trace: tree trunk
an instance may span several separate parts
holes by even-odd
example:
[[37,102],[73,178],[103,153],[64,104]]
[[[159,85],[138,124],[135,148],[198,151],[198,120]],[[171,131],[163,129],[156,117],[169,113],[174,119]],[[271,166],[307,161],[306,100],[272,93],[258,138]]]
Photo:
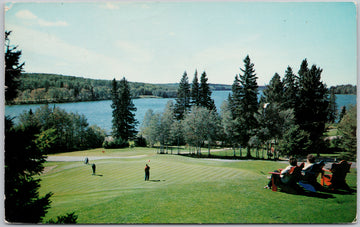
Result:
[[252,158],[251,153],[251,147],[249,146],[247,146],[247,158]]

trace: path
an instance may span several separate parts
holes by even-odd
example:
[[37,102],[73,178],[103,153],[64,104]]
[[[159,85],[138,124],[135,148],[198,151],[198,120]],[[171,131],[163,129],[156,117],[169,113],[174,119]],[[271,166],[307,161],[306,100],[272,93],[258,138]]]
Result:
[[[53,156],[49,155],[46,160],[49,161],[60,162],[67,161],[72,162],[83,161],[85,160],[85,156]],[[110,159],[120,159],[139,158],[143,158],[149,156],[147,155],[138,155],[136,156],[128,156],[124,157],[115,156],[117,157],[109,156],[87,156],[89,160],[93,160]]]
[[[62,162],[66,161],[71,162],[83,161],[85,160],[85,156],[53,156],[49,155],[46,161]],[[126,159],[143,158],[148,156],[150,155],[137,155],[135,156],[121,156],[123,157],[117,156],[86,156],[91,160],[112,159]],[[255,161],[250,159],[251,160],[243,159],[241,160],[225,159],[207,158],[203,158],[203,159],[208,160],[218,161],[227,162],[234,162],[251,161]],[[326,163],[325,168],[330,169],[333,162],[334,161],[326,161]],[[351,168],[357,168],[356,162],[352,162]],[[280,160],[276,162],[280,162],[287,163],[289,162],[286,160]],[[302,160],[299,164],[303,161],[304,160]]]

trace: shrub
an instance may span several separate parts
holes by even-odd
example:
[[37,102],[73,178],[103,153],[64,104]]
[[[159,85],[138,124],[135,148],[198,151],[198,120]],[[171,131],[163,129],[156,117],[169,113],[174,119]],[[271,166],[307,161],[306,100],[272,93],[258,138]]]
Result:
[[135,140],[134,143],[135,141],[135,146],[140,147],[145,147],[147,146],[146,139],[140,135],[138,138],[137,136]]
[[67,215],[62,215],[57,217],[57,220],[50,219],[48,222],[48,224],[76,224],[77,222],[77,220],[78,216],[74,214],[76,213],[74,212],[70,213],[65,214]]
[[103,147],[107,149],[116,148],[122,148],[129,147],[129,143],[128,141],[121,138],[117,138],[109,141],[106,140],[103,144]]

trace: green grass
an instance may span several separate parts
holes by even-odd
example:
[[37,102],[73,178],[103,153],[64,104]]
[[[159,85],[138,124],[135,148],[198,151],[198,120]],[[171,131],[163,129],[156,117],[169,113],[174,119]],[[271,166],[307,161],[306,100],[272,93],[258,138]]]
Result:
[[[41,191],[42,195],[50,191],[54,193],[51,206],[45,220],[53,219],[57,216],[75,211],[78,216],[78,223],[350,223],[356,218],[356,194],[330,194],[333,198],[326,199],[301,195],[295,195],[263,189],[267,181],[268,171],[287,166],[285,162],[261,161],[225,161],[202,159],[196,159],[175,155],[157,155],[154,149],[142,148],[118,150],[106,150],[104,154],[101,149],[60,154],[66,156],[83,156],[85,152],[87,156],[108,155],[109,159],[90,161],[96,163],[98,175],[92,176],[91,165],[86,165],[82,162],[51,162],[45,163],[48,171],[41,176],[42,182]],[[346,178],[351,187],[356,187],[356,169],[352,169]],[[150,158],[151,173],[149,182],[144,182],[144,166]],[[133,158],[121,159],[110,159],[116,156],[135,156],[146,155]]]

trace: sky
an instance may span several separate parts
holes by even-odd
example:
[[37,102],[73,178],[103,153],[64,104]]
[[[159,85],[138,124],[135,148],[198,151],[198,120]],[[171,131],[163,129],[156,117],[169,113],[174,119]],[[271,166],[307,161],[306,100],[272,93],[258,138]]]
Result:
[[199,75],[205,71],[210,83],[232,84],[236,75],[243,72],[239,69],[244,68],[244,59],[248,54],[253,64],[259,85],[267,85],[276,72],[283,78],[288,65],[297,73],[303,59],[307,59],[310,67],[314,64],[323,69],[322,81],[328,86],[357,83],[357,29],[356,6],[354,2],[286,2],[196,1],[174,2],[165,1],[101,2],[63,2],[9,2],[5,4],[5,30],[12,31],[10,38],[11,44],[22,50],[22,59],[25,63],[25,72],[34,73],[51,73],[97,79],[120,79],[124,77],[129,81],[152,83],[178,83],[186,70],[191,83],[196,69]]

